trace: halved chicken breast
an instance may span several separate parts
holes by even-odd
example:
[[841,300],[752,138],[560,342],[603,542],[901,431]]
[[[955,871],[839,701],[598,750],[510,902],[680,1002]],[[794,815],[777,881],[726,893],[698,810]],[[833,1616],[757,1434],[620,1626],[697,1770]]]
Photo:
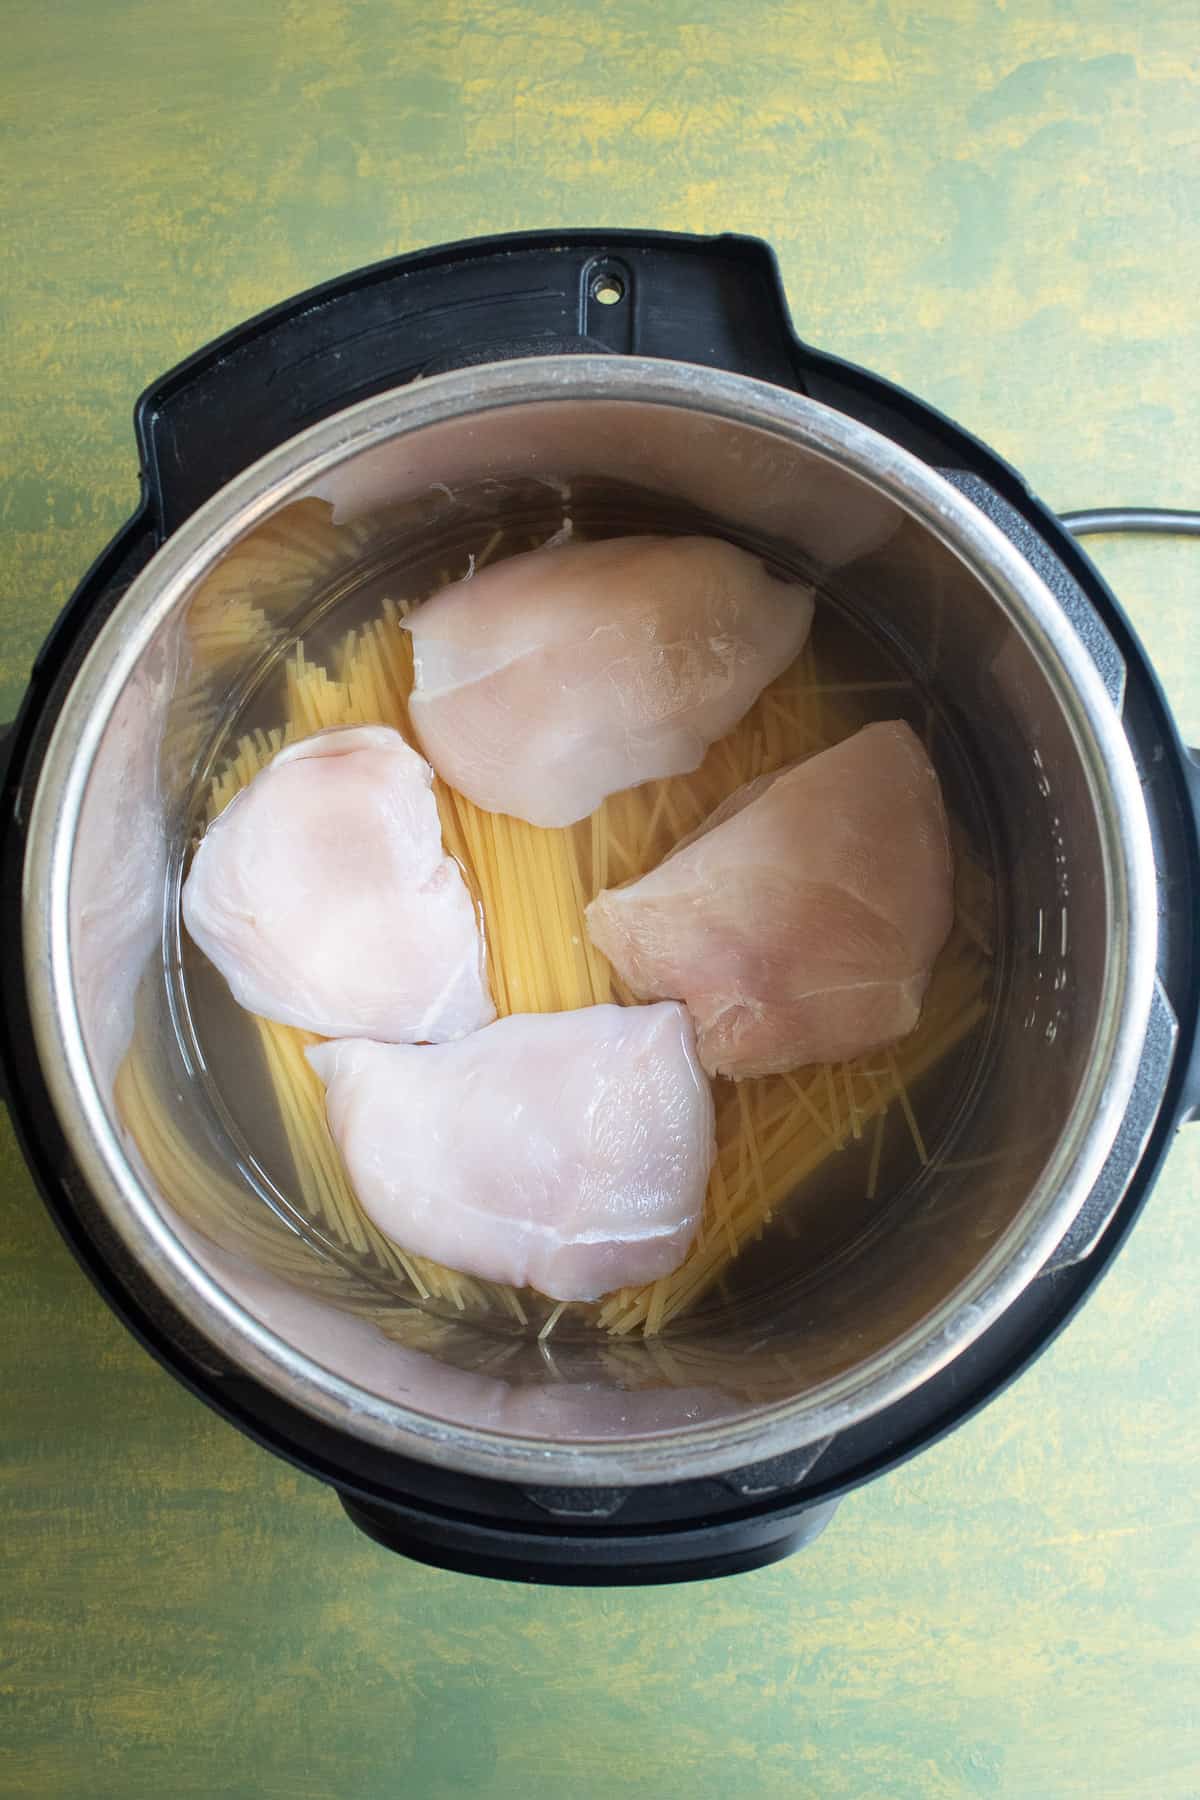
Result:
[[759,559],[717,538],[640,536],[546,548],[516,556],[441,591],[408,618],[415,656],[411,717],[422,747],[440,776],[485,810],[508,813],[543,827],[565,826],[591,813],[609,793],[697,768],[710,744],[734,727],[764,688],[792,662],[808,637],[813,610],[811,589],[773,577]]
[[695,1019],[701,1061],[708,1072],[739,1078],[851,1058],[895,1041],[915,1028],[935,958],[949,934],[953,918],[953,872],[948,830],[938,778],[921,743],[905,723],[894,721],[869,725],[835,747],[744,786],[653,871],[626,886],[602,892],[587,909],[588,932],[636,996],[685,1000]]
[[707,1080],[697,1064],[692,1024],[683,1006],[669,1003],[646,1007],[601,1005],[567,1013],[511,1015],[459,1042],[417,1049],[344,1039],[309,1048],[308,1059],[326,1086],[329,1124],[361,1204],[380,1230],[403,1248],[470,1274],[519,1286],[528,1284],[559,1300],[584,1300],[669,1273],[681,1263],[697,1230],[715,1149],[713,1104]]
[[459,1037],[495,1019],[477,910],[457,865],[444,851],[430,767],[396,731],[379,725],[326,730],[284,748],[211,824],[197,850],[181,898],[187,931],[224,977],[239,1004],[263,1016],[328,1036],[365,1035],[396,1042],[434,1042]]

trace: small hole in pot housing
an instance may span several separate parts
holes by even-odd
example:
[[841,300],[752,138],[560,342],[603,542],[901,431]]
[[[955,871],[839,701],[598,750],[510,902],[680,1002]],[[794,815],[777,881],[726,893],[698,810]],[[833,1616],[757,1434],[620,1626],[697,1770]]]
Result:
[[602,272],[594,276],[591,285],[591,296],[600,304],[606,306],[616,305],[624,298],[625,290],[624,284],[620,277],[614,274]]

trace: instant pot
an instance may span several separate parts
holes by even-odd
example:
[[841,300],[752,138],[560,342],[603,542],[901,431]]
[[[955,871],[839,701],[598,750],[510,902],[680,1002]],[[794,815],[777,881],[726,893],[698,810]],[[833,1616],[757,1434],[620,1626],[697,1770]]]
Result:
[[[353,1522],[388,1547],[444,1567],[537,1582],[631,1583],[715,1576],[768,1563],[817,1535],[843,1495],[935,1441],[991,1398],[1049,1342],[1095,1285],[1136,1219],[1179,1125],[1199,1107],[1200,774],[1124,613],[1070,532],[999,457],[927,404],[794,336],[772,252],[751,238],[580,232],[485,239],[391,260],[309,292],[227,334],[149,388],[135,410],[143,501],[79,585],[38,658],[20,715],[6,735],[0,826],[3,986],[0,1044],[7,1103],[44,1200],[82,1266],[126,1324],[180,1381],[257,1441],[332,1486]],[[814,574],[824,592],[888,646],[943,718],[985,823],[996,919],[990,1012],[969,1059],[938,1077],[955,1096],[925,1165],[869,1230],[808,1267],[802,1219],[755,1304],[713,1306],[656,1339],[539,1338],[372,1293],[361,1272],[262,1203],[248,1145],[218,1105],[180,1008],[178,884],[221,709],[324,608],[399,562],[448,553],[519,512],[533,521],[566,494],[600,518],[699,524]],[[114,1092],[133,1051],[153,1084],[163,1136],[154,1153],[129,1129]],[[188,622],[246,604],[255,622],[201,657]]]

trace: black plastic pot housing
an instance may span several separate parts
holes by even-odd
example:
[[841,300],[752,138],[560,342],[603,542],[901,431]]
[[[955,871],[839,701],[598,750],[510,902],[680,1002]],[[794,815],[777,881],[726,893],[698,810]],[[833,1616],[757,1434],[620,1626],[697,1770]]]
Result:
[[[1181,743],[1154,672],[1115,598],[1067,530],[999,457],[936,411],[878,377],[806,345],[794,335],[772,251],[757,239],[588,231],[487,238],[386,261],[299,296],[229,333],[156,382],[139,400],[135,416],[142,503],[83,579],[39,655],[19,717],[5,735],[0,773],[0,953],[3,957],[0,1065],[11,1115],[46,1203],[83,1267],[131,1330],[185,1385],[260,1443],[334,1487],[353,1521],[383,1544],[439,1566],[530,1581],[624,1583],[676,1580],[736,1572],[780,1557],[817,1534],[844,1493],[901,1462],[962,1422],[1020,1373],[1074,1313],[1110,1263],[1148,1195],[1178,1125],[1200,1106],[1200,1056],[1196,1027],[1200,990],[1200,765]],[[1179,1023],[1179,1037],[1136,1175],[1098,1241],[1070,1240],[1001,1320],[941,1373],[885,1412],[805,1451],[719,1477],[657,1487],[536,1489],[456,1474],[373,1450],[283,1404],[232,1366],[162,1302],[106,1230],[64,1143],[35,1060],[20,955],[21,880],[28,804],[57,709],[95,633],[122,592],[176,528],[238,472],[307,426],[375,393],[462,365],[576,350],[669,358],[742,373],[796,391],[867,424],[946,476],[983,510],[1044,578],[1066,611],[1094,609],[1126,663],[1124,726],[1146,792],[1159,882],[1161,986]]]

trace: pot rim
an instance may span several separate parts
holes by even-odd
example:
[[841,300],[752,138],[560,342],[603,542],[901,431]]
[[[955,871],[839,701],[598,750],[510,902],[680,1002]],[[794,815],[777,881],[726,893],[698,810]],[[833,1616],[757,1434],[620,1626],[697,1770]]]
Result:
[[[573,1485],[659,1482],[717,1474],[824,1440],[901,1399],[967,1349],[1027,1288],[1079,1214],[1115,1142],[1137,1074],[1151,1007],[1157,946],[1155,869],[1149,824],[1133,757],[1101,677],[1045,583],[984,514],[932,469],[871,428],[790,390],[696,365],[632,357],[559,355],[473,366],[374,396],[302,432],[237,476],[177,530],[122,596],[85,659],[56,719],[30,812],[22,892],[24,967],[38,1057],[63,1132],[100,1208],[138,1264],[194,1328],[264,1386],[333,1428],[395,1453],[493,1479]],[[1029,646],[1061,707],[1082,763],[1102,837],[1107,905],[1114,924],[1093,1054],[1061,1139],[1020,1213],[965,1280],[924,1320],[883,1351],[797,1400],[777,1402],[744,1417],[630,1440],[559,1443],[468,1428],[420,1413],[347,1382],[270,1330],[208,1274],[159,1212],[106,1113],[73,1006],[68,897],[72,850],[90,769],[111,711],[151,638],[234,541],[352,455],[452,419],[527,403],[614,401],[682,408],[771,432],[851,472],[914,518],[971,569]]]

